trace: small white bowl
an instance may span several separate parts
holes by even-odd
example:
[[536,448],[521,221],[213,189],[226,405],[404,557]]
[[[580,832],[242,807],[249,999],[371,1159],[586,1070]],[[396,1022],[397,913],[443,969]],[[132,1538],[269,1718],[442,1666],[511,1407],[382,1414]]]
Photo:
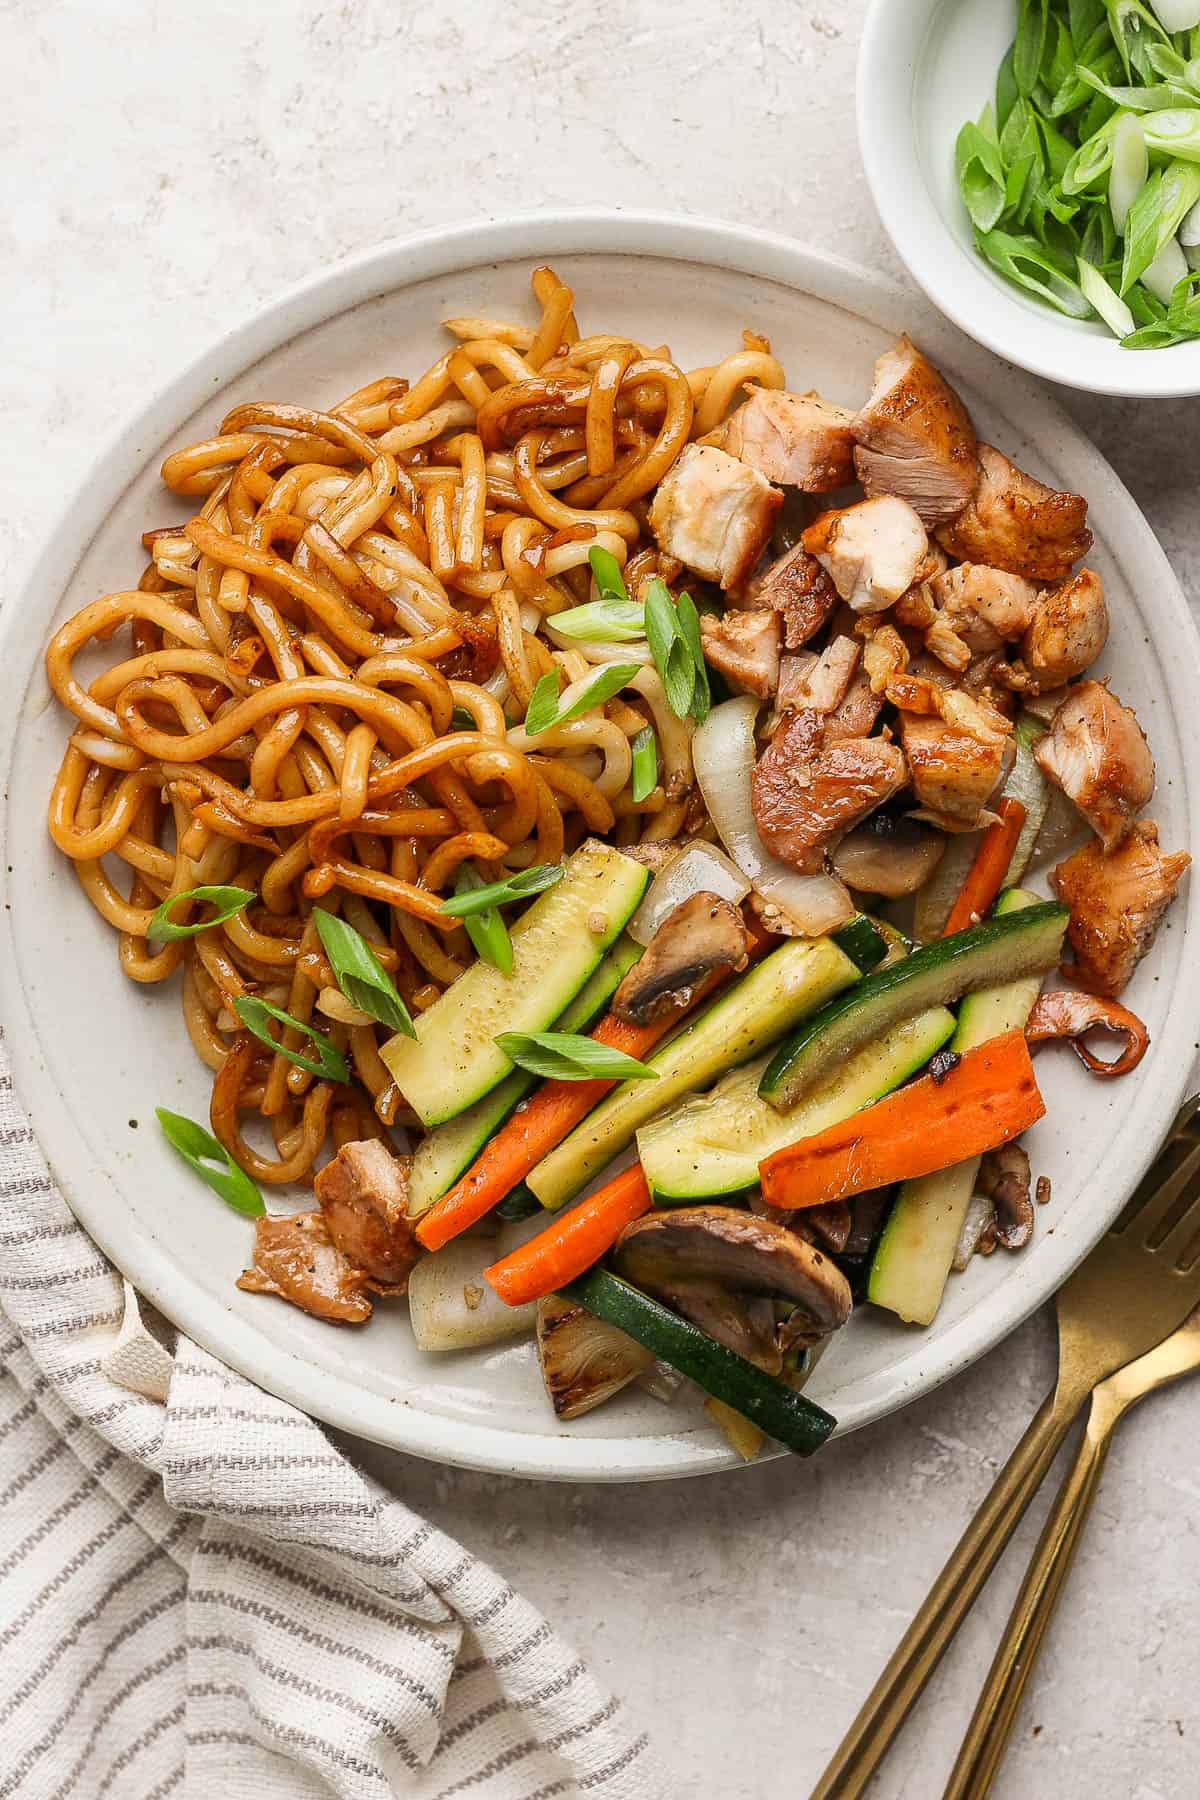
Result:
[[857,65],[857,111],[860,146],[867,177],[880,217],[901,259],[932,301],[967,333],[998,354],[1036,374],[1085,390],[1114,396],[1173,397],[1200,394],[1200,341],[1146,352],[1124,350],[1100,323],[1070,320],[1001,279],[976,252],[954,172],[954,143],[962,122],[976,119],[993,92],[996,71],[1015,30],[1016,0],[872,0]]

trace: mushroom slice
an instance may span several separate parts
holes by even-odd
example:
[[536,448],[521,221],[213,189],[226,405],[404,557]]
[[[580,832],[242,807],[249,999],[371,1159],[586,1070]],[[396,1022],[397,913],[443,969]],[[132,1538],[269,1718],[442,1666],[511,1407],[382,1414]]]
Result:
[[830,861],[836,874],[850,889],[893,899],[918,891],[937,866],[946,848],[946,835],[911,819],[879,812],[851,831],[831,853]]
[[[814,1341],[841,1327],[849,1316],[853,1299],[846,1279],[828,1257],[785,1226],[738,1209],[717,1205],[701,1205],[651,1213],[627,1226],[616,1246],[613,1264],[620,1275],[680,1311],[716,1339],[774,1374],[779,1372],[785,1348],[801,1340]],[[774,1318],[776,1302],[791,1303],[782,1339]]]
[[642,1026],[691,1005],[698,984],[717,968],[743,969],[747,961],[747,935],[740,909],[716,893],[702,891],[681,902],[663,921],[640,960],[629,970],[614,994],[611,1010],[620,1019]]
[[995,1211],[994,1232],[996,1241],[1009,1251],[1021,1248],[1032,1235],[1034,1220],[1029,1157],[1018,1142],[1012,1142],[984,1154],[976,1181],[977,1189],[992,1201]]
[[334,1322],[361,1323],[369,1319],[373,1308],[363,1289],[368,1279],[362,1269],[354,1266],[333,1240],[324,1216],[316,1211],[285,1216],[260,1216],[256,1222],[253,1267],[242,1272],[236,1284],[243,1291],[276,1295],[318,1318]]
[[[1071,989],[1050,990],[1040,995],[1029,1016],[1025,1035],[1031,1044],[1054,1040],[1067,1040],[1079,1059],[1090,1072],[1105,1079],[1127,1074],[1138,1065],[1149,1045],[1149,1033],[1140,1018],[1115,1000]],[[1115,1058],[1105,1059],[1094,1054],[1082,1039],[1092,1030],[1106,1030],[1125,1040],[1123,1047]]]
[[539,1362],[545,1387],[557,1416],[564,1419],[578,1418],[606,1401],[656,1364],[654,1354],[618,1328],[588,1312],[585,1308],[554,1293],[538,1302],[536,1336]]

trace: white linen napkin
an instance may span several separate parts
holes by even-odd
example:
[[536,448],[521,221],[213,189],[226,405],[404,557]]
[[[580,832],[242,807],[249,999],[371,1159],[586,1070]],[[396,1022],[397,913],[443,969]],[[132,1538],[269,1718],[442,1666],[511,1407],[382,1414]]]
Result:
[[603,1800],[661,1800],[671,1792],[646,1740],[542,1617],[491,1569],[358,1470],[309,1416],[267,1394],[155,1320],[149,1330],[134,1293],[72,1218],[18,1104],[0,1039],[0,1800],[72,1800],[249,1797],[271,1800],[491,1797],[508,1800],[594,1795]]

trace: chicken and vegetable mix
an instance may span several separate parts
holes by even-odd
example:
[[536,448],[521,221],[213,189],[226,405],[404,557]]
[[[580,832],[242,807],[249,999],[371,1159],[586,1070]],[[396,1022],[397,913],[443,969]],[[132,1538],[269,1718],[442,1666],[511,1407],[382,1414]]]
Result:
[[[330,413],[253,406],[203,452],[215,469],[198,519],[148,536],[157,560],[132,605],[137,655],[84,694],[69,673],[77,620],[54,640],[51,681],[80,718],[51,821],[138,980],[160,979],[183,960],[188,1031],[215,1073],[210,1134],[164,1113],[170,1140],[230,1203],[259,1217],[243,1287],[347,1325],[405,1293],[419,1346],[444,1352],[533,1333],[555,1413],[573,1419],[636,1381],[668,1401],[686,1375],[742,1455],[770,1437],[809,1452],[835,1423],[801,1391],[815,1356],[862,1304],[926,1326],[970,1257],[1026,1245],[1048,1192],[1019,1139],[1045,1113],[1030,1051],[1069,1041],[1092,1076],[1124,1076],[1147,1052],[1145,1025],[1120,999],[1176,893],[1190,857],[1158,841],[1153,754],[1135,714],[1092,669],[1110,628],[1083,497],[1054,490],[978,438],[963,400],[907,337],[878,359],[874,389],[858,411],[792,389],[761,336],[722,363],[686,374],[663,348],[577,333],[570,290],[540,270],[541,325],[451,320],[460,345],[415,384],[378,382]],[[309,1178],[316,1207],[267,1215],[255,1184]],[[128,905],[99,872],[95,845],[105,839],[136,871]],[[277,1161],[249,1146],[239,1117],[256,1110],[273,1131]],[[159,790],[176,817],[177,849],[154,848]],[[1020,885],[1044,868],[1053,900]]]

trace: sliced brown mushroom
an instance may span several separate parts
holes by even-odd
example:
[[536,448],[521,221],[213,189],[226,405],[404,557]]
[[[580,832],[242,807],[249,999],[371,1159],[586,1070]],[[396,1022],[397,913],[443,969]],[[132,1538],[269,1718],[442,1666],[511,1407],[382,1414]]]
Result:
[[[1091,1073],[1103,1078],[1122,1076],[1137,1067],[1149,1046],[1149,1034],[1145,1025],[1137,1016],[1114,1000],[1072,989],[1044,992],[1036,1002],[1026,1026],[1026,1038],[1032,1044],[1054,1040],[1069,1040],[1077,1057]],[[1104,1030],[1124,1039],[1124,1046],[1115,1058],[1102,1058],[1094,1053],[1083,1040],[1092,1030]]]
[[679,904],[662,923],[642,957],[626,975],[613,996],[612,1011],[619,1018],[641,1026],[690,1005],[700,982],[717,968],[743,969],[747,960],[747,934],[740,910],[727,900],[711,892],[698,892]]
[[1009,1251],[1021,1248],[1033,1234],[1034,1219],[1029,1158],[1022,1146],[1014,1142],[984,1154],[976,1181],[977,1189],[994,1203],[994,1233],[996,1241]]
[[908,818],[878,812],[849,833],[831,853],[832,867],[843,882],[853,890],[894,898],[915,892],[924,884],[942,858],[947,840],[944,834]]
[[886,1186],[866,1190],[850,1198],[848,1204],[851,1216],[851,1229],[842,1252],[846,1257],[861,1258],[871,1251],[891,1204],[893,1191]]
[[620,1329],[599,1318],[576,1303],[553,1293],[538,1302],[536,1335],[539,1361],[545,1387],[558,1418],[577,1418],[603,1403],[655,1365],[655,1355]]
[[678,1310],[718,1341],[773,1374],[779,1374],[786,1351],[797,1344],[814,1342],[840,1327],[851,1313],[852,1297],[848,1283],[829,1257],[781,1224],[735,1208],[718,1205],[702,1205],[652,1213],[628,1225],[615,1248],[614,1265],[618,1273]]

